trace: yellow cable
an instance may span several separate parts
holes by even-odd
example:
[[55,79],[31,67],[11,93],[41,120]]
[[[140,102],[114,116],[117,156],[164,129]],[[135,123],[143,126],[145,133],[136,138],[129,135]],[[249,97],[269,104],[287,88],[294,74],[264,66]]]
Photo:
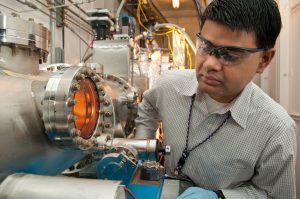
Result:
[[188,45],[186,41],[185,44],[187,52],[189,64],[189,69],[192,69],[192,60],[190,50]]
[[[141,17],[140,14],[141,10],[146,20],[148,20],[146,16],[145,15],[145,14],[142,9],[141,4],[141,0],[138,0],[138,2],[137,13],[136,13],[138,21],[141,27],[142,26],[146,31],[151,32],[148,28],[147,29],[141,21]],[[164,33],[154,33],[153,31],[153,35],[155,36],[159,36],[168,34],[168,32]]]
[[143,10],[141,3],[141,0],[139,0],[140,4],[140,10],[142,13],[144,17],[147,22],[149,21],[147,17],[146,16],[146,15]]

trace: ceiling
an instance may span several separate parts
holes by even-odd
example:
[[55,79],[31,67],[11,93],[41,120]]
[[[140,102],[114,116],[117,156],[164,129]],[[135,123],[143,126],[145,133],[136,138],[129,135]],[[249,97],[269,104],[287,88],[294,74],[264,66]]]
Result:
[[180,0],[180,7],[176,9],[173,8],[172,4],[172,0],[151,0],[154,5],[155,3],[155,5],[165,18],[176,18],[181,16],[184,17],[197,17],[197,14],[195,6],[193,0]]

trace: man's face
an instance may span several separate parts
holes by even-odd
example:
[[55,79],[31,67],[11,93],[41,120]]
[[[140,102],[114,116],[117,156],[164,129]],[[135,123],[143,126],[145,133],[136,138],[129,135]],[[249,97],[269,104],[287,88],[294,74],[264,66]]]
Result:
[[[230,56],[224,56],[221,58],[215,55],[205,55],[198,53],[196,54],[195,63],[197,78],[199,83],[198,88],[200,91],[205,92],[211,97],[217,101],[225,103],[231,102],[236,97],[240,94],[243,89],[252,79],[256,73],[262,73],[271,60],[275,52],[274,48],[270,50],[251,53],[247,52],[243,52],[242,57],[238,52],[237,54],[240,58],[238,62],[230,65],[224,63],[225,58],[231,61]],[[254,32],[238,31],[233,31],[228,27],[219,23],[207,19],[201,31],[201,37],[210,43],[215,46],[233,46],[245,48],[257,48],[255,34]]]

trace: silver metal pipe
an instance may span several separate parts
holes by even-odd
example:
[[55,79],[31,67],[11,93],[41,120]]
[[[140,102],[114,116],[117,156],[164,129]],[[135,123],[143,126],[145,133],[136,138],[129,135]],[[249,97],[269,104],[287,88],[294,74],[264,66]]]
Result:
[[[51,35],[50,38],[50,47],[51,51],[50,56],[50,64],[54,64],[55,62],[55,40],[56,20],[53,20],[51,19],[54,18],[56,19],[56,11],[54,10],[50,10],[50,14],[51,16],[49,20],[50,34]],[[54,4],[54,0],[52,0],[53,5]]]
[[[0,103],[0,127],[0,181],[8,175],[17,172],[24,172],[48,175],[56,175],[80,160],[85,156],[80,150],[63,149],[56,146],[50,141],[45,132],[44,124],[41,117],[41,113],[35,103],[41,103],[39,95],[34,93],[33,90],[34,84],[38,84],[38,82],[24,77],[15,77],[3,75],[0,74],[0,96],[1,94]],[[38,91],[40,89],[34,89],[34,91]]]
[[138,152],[139,153],[156,153],[158,149],[158,145],[157,140],[153,139],[143,140],[134,139],[118,138],[113,138],[115,139],[108,140],[106,144],[107,148],[111,148],[120,145],[129,145],[136,149]]
[[114,181],[94,179],[86,179],[69,177],[57,176],[55,177],[26,174],[13,174],[5,179],[5,180],[0,186],[0,198],[13,199],[30,199],[34,198],[53,199],[83,199],[81,198],[90,199],[125,199],[125,192],[119,181]]
[[126,1],[127,0],[122,0],[117,10],[115,18],[116,18],[116,32],[119,32],[120,31],[119,24],[119,16],[122,9]]
[[[74,17],[70,15],[66,12],[63,16],[63,14],[59,13],[55,13],[59,15],[60,15],[61,18],[64,18],[64,15],[66,16],[65,19],[72,23],[73,24],[80,28],[86,32],[91,35],[94,35],[90,32],[92,32],[92,30],[91,26],[85,19],[80,16],[75,12],[69,8],[67,7],[66,9],[70,11],[73,14],[78,17],[80,17],[80,19],[84,21],[88,25],[91,30],[87,30],[87,27],[86,27],[78,22],[77,21],[79,20],[72,18]],[[45,4],[39,0],[34,0],[36,1],[48,9],[52,9],[46,4]],[[52,8],[56,8],[58,7],[53,7],[52,5]],[[73,20],[70,20],[71,19]]]
[[[21,3],[30,7],[41,12],[47,16],[48,16],[52,19],[55,20],[57,19],[46,12],[39,8],[36,8],[38,7],[34,4],[30,2],[23,2],[20,0],[15,0],[18,1],[20,3]],[[87,45],[88,45],[88,42],[83,39],[84,38],[71,27],[67,24],[64,21],[63,25],[66,27],[72,32],[81,40]]]
[[157,30],[161,28],[175,28],[179,30],[184,36],[186,40],[190,46],[192,50],[194,53],[195,55],[196,53],[196,49],[195,45],[188,34],[186,32],[184,29],[175,24],[169,23],[163,23],[161,24],[156,24],[154,28]]
[[89,15],[84,11],[86,10],[84,10],[72,1],[73,0],[67,0],[71,3],[83,13],[87,16]]

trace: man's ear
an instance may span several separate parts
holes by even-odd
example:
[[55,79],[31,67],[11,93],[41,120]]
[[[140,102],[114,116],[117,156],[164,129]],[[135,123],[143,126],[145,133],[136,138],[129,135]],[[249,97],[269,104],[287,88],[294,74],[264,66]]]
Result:
[[261,60],[256,71],[256,73],[257,73],[261,74],[269,64],[274,56],[276,51],[275,48],[270,48],[272,49],[269,49],[263,52],[261,56]]

